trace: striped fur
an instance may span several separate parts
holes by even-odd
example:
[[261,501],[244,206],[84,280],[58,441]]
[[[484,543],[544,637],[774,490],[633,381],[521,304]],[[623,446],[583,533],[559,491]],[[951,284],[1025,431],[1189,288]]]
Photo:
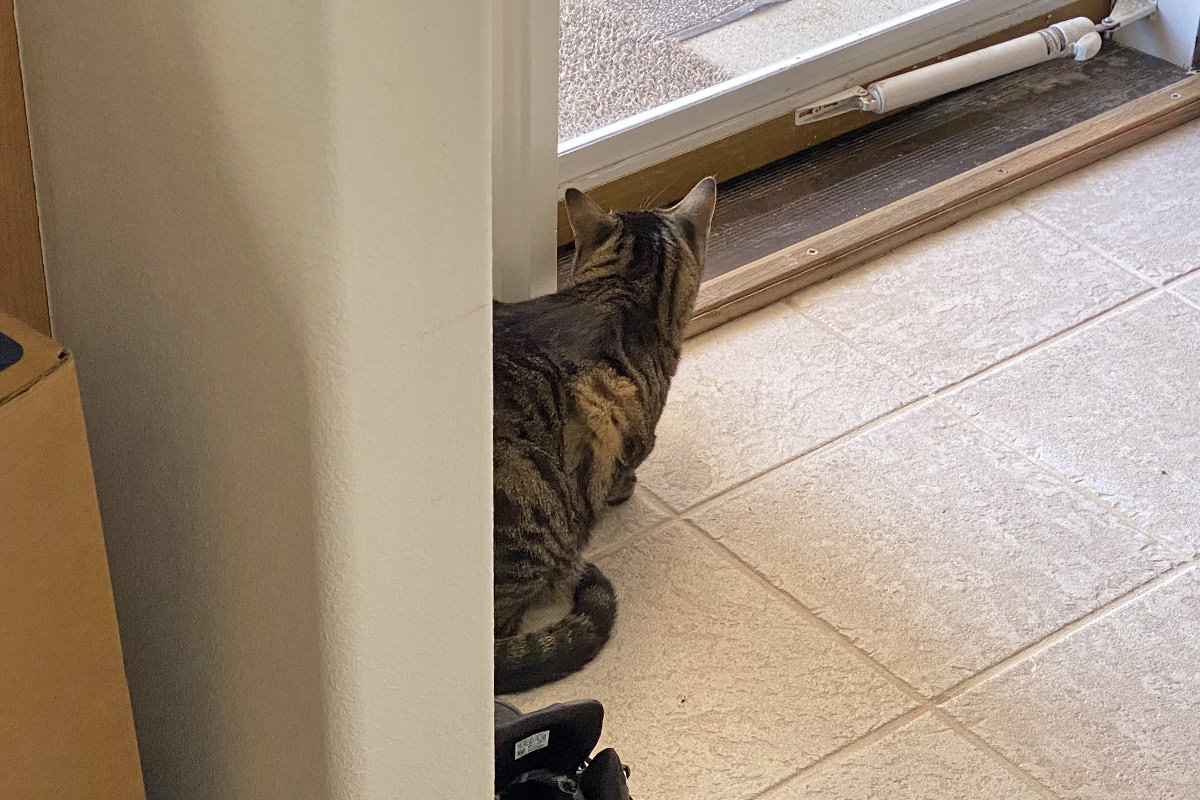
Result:
[[[636,470],[654,446],[654,433],[679,357],[684,329],[691,315],[703,270],[706,241],[715,203],[715,182],[709,177],[672,209],[609,214],[580,192],[567,190],[567,208],[577,242],[572,286],[554,294],[517,304],[494,305],[494,513],[495,687],[497,694],[526,689],[560,678],[584,666],[604,646],[616,618],[616,593],[601,571],[581,558],[597,513],[606,503],[624,502],[633,492]],[[573,607],[564,619],[540,631],[518,633],[523,614],[540,594],[567,582],[575,582]]]

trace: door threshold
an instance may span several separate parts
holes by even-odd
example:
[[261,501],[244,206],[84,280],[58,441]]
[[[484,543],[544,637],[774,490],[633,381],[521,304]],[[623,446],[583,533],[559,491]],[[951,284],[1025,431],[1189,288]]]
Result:
[[[928,141],[920,135],[920,119],[911,136],[898,138],[898,154],[879,164],[879,150],[848,148],[851,170],[857,159],[858,172],[824,190],[804,184],[804,172],[778,183],[775,192],[763,192],[751,182],[768,183],[760,173],[735,180],[719,202],[726,202],[726,214],[737,215],[739,182],[752,187],[740,204],[758,213],[744,216],[741,223],[716,226],[708,280],[703,283],[687,336],[693,336],[772,303],[803,288],[849,270],[901,246],[1192,119],[1200,116],[1200,76],[1191,75],[1165,85],[1157,74],[1157,89],[1046,135],[1043,127],[1050,109],[1037,107],[1052,91],[1028,97],[1012,131],[1035,139],[998,157],[962,166],[962,152],[957,154],[942,140]],[[912,115],[929,114],[929,107],[987,88],[1009,76],[911,110]],[[990,147],[997,143],[976,127],[966,136]],[[1129,50],[1117,50],[1116,57],[1127,61],[1151,58]],[[1098,104],[1088,81],[1074,88],[1086,92],[1093,110]],[[835,160],[843,156],[836,139],[825,158]],[[864,158],[875,153],[876,163],[863,171]],[[814,208],[814,214],[805,215],[794,206],[804,204]],[[740,253],[748,263],[730,265],[730,259]],[[795,199],[791,205],[779,196],[790,191]],[[870,135],[867,128],[847,137]],[[1176,78],[1183,72],[1166,64]],[[889,117],[876,125],[897,124]],[[778,162],[759,172],[782,168]],[[805,158],[807,152],[782,161]],[[833,210],[816,205],[826,201]],[[836,222],[839,212],[848,218]],[[771,252],[758,254],[765,245]]]

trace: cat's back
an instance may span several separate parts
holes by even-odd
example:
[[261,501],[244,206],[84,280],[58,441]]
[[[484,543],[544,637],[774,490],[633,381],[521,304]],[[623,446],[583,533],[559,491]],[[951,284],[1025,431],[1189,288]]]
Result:
[[564,291],[518,303],[495,303],[493,315],[493,362],[497,377],[503,379],[520,378],[521,366],[548,369],[554,367],[559,371],[569,373],[584,364],[609,357],[613,342],[620,340],[621,315],[603,303],[596,302],[582,292]]
[[549,449],[561,428],[566,386],[573,368],[562,352],[556,328],[561,324],[563,306],[545,297],[517,303],[493,303],[493,430],[496,443],[526,441]]
[[517,303],[493,303],[493,379],[497,400],[502,399],[501,388],[519,384],[538,375],[552,376],[565,368],[553,320],[560,315],[560,309],[544,297]]
[[569,395],[576,381],[593,366],[613,359],[622,339],[619,328],[626,324],[620,314],[582,290],[567,290],[517,303],[495,303],[493,310],[493,383],[494,429],[497,437],[540,438],[539,433],[559,429],[570,404]]

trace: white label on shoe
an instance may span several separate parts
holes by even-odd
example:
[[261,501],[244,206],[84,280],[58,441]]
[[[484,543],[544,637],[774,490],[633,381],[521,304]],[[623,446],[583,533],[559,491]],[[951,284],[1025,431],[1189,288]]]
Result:
[[515,759],[519,759],[531,753],[544,748],[548,746],[549,740],[549,730],[545,730],[534,734],[517,742],[515,746]]

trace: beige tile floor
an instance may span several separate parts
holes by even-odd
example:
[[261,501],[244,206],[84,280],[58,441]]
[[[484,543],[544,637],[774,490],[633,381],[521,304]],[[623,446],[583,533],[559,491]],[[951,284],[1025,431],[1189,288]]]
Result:
[[1082,800],[1196,800],[1200,795],[1200,251],[1200,122],[1195,122],[913,244],[852,273],[690,342],[636,499],[603,519],[592,551],[621,594],[621,615],[612,642],[584,672],[513,699],[527,711],[561,700],[595,696],[608,708],[604,740],[632,764],[634,797],[700,800],[953,800],[983,798]]

